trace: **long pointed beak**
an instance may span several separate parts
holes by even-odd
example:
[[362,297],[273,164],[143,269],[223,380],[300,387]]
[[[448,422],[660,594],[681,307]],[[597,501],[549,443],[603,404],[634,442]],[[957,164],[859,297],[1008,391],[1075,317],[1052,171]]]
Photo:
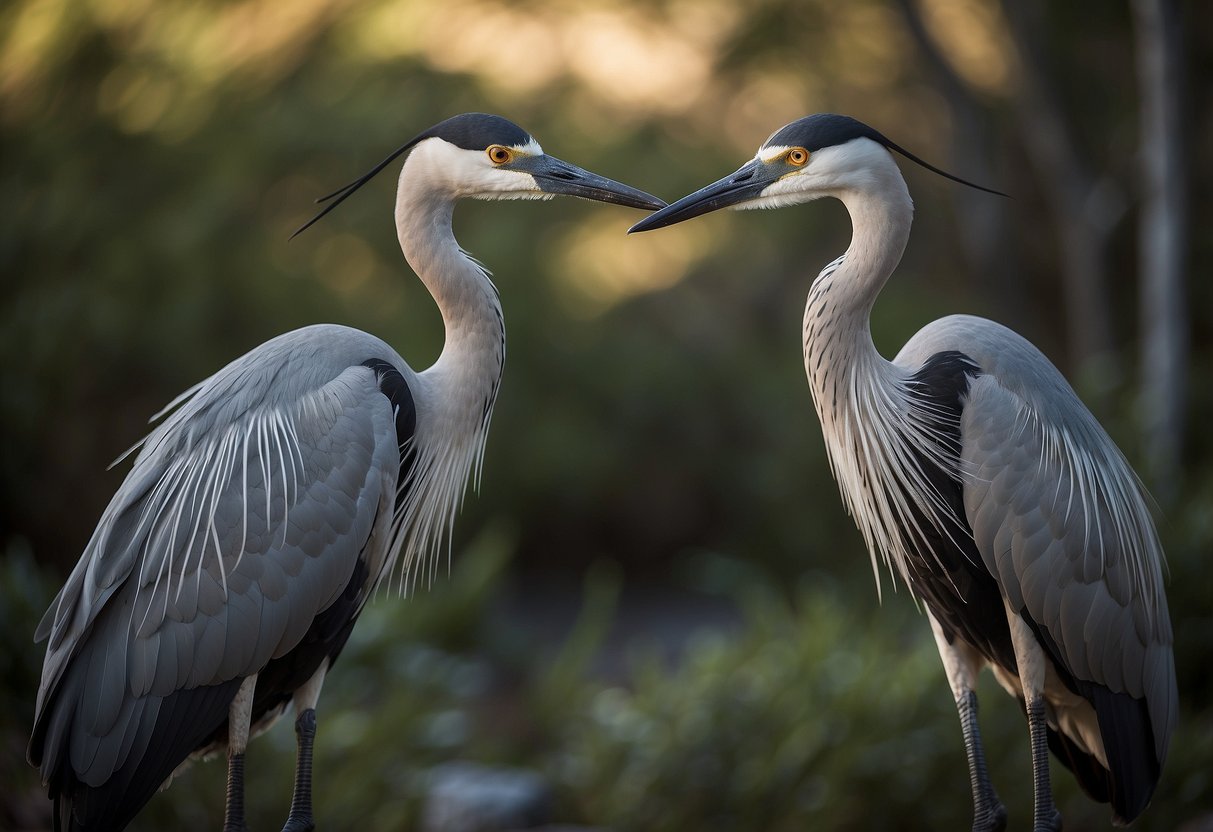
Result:
[[541,189],[546,193],[570,195],[596,201],[617,204],[640,209],[654,210],[665,207],[667,203],[647,193],[588,171],[548,155],[540,155],[515,164],[515,169],[527,172],[533,176]]
[[628,233],[639,232],[658,229],[718,210],[739,204],[756,197],[774,180],[766,171],[766,166],[755,158],[733,173],[685,197],[650,215],[630,228]]

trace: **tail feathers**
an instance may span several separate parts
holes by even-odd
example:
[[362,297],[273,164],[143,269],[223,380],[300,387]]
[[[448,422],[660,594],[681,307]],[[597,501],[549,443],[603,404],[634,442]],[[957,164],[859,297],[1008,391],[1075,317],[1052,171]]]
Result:
[[1161,772],[1146,702],[1123,693],[1114,693],[1102,685],[1076,680],[1081,694],[1090,701],[1096,712],[1105,752],[1110,768],[1106,768],[1092,755],[1085,752],[1066,736],[1050,729],[1048,739],[1053,754],[1073,772],[1083,790],[1094,800],[1111,804],[1115,825],[1127,825],[1141,815],[1151,800]]
[[[179,764],[207,741],[226,721],[230,704],[243,679],[238,678],[218,685],[179,691],[161,699],[154,720],[145,719],[131,729],[139,732],[125,761],[98,785],[86,784],[72,766],[70,748],[59,749],[59,753],[46,757],[59,759],[58,770],[43,773],[49,779],[50,795],[55,802],[54,825],[55,832],[88,832],[92,830],[120,830],[127,826]],[[72,731],[66,731],[69,743]]]

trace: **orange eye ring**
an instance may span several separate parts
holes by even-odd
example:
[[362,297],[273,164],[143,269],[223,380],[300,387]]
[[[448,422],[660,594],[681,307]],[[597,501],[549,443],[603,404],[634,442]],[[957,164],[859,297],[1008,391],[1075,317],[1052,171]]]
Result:
[[493,145],[486,149],[488,156],[493,163],[500,165],[509,162],[513,157],[513,153],[510,149],[500,145]]
[[808,162],[810,154],[805,148],[797,147],[788,151],[786,158],[789,163],[797,167],[802,166]]

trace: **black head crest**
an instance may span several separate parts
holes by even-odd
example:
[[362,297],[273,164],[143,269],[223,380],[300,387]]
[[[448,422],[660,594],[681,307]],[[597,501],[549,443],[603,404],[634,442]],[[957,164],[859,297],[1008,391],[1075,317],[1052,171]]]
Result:
[[984,192],[1002,196],[1009,196],[1003,192],[984,187],[960,178],[930,164],[901,147],[873,128],[851,117],[837,114],[816,114],[795,121],[777,131],[765,142],[763,146],[802,146],[811,153],[829,147],[838,146],[859,138],[867,138],[925,168],[948,179]]
[[483,150],[494,144],[510,147],[525,145],[533,139],[527,132],[503,117],[481,113],[466,113],[449,118],[426,131],[425,137],[438,137],[464,150]]
[[418,134],[393,152],[364,175],[334,192],[317,199],[317,203],[331,202],[315,216],[292,234],[290,239],[294,238],[319,220],[370,180],[398,157],[420,142],[430,138],[439,138],[465,150],[483,150],[494,144],[517,146],[531,142],[531,137],[527,132],[503,117],[481,113],[466,113],[451,117]]

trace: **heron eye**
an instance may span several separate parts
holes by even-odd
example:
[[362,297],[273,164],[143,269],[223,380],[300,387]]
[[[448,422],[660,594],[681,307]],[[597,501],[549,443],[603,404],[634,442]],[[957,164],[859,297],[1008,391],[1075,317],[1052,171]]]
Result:
[[786,157],[787,161],[794,166],[803,166],[809,160],[809,152],[803,148],[796,147],[790,150]]
[[492,162],[499,165],[508,162],[512,159],[513,155],[512,150],[500,145],[492,145],[487,150],[488,156]]

